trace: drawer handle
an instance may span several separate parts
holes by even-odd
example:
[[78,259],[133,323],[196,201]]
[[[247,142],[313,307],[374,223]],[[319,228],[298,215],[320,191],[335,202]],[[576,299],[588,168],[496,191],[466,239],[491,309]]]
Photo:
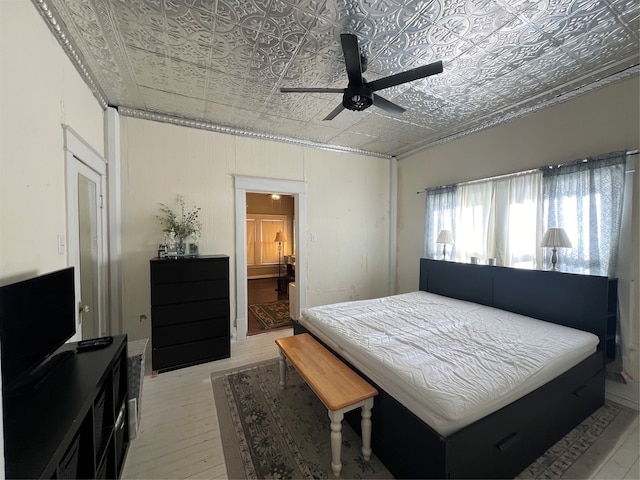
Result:
[[504,452],[510,448],[519,441],[520,437],[517,432],[514,432],[502,439],[502,440],[495,444],[496,448],[501,452]]
[[584,385],[582,385],[572,392],[576,397],[581,397],[582,394],[587,390],[588,390],[588,386]]

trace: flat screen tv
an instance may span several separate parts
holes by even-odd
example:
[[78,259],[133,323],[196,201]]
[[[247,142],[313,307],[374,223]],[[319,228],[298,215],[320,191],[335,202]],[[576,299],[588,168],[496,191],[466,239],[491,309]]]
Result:
[[21,384],[26,377],[49,357],[75,333],[75,312],[74,267],[69,267],[64,269],[0,287],[0,339],[2,366],[2,380],[3,392],[11,390]]

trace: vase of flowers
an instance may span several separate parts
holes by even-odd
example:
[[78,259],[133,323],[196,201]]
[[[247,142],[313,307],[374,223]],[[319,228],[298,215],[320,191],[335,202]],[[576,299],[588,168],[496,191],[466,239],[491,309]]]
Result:
[[198,217],[201,209],[199,207],[195,207],[188,209],[183,196],[180,193],[177,197],[178,211],[177,213],[161,202],[160,207],[161,215],[156,216],[163,227],[163,231],[168,237],[170,242],[174,243],[177,255],[184,255],[186,247],[186,240],[189,236],[197,240],[200,235],[202,227]]

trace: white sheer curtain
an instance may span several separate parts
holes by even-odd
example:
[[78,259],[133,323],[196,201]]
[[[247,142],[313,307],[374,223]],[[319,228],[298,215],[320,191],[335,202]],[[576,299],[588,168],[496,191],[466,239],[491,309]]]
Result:
[[[624,194],[616,276],[618,277],[619,321],[618,327],[619,361],[614,366],[614,371],[623,370],[636,379],[640,377],[640,363],[639,359],[640,345],[640,298],[634,285],[633,250],[633,216],[634,177],[637,173],[638,153],[627,156]],[[639,212],[635,212],[636,218]]]
[[[621,237],[623,214],[632,215],[628,205],[623,209],[625,196],[629,202],[629,195],[625,195],[625,174],[627,159],[626,152],[614,152],[593,158],[589,158],[546,170],[544,174],[545,202],[545,222],[549,227],[560,226],[564,228],[572,243],[572,249],[563,249],[561,253],[562,269],[569,272],[614,277],[618,277],[619,317],[617,327],[617,357],[615,362],[607,366],[607,370],[617,373],[631,370],[637,376],[638,368],[631,360],[637,345],[631,333],[634,329],[629,309],[630,301],[629,297],[631,272],[624,268],[618,268],[619,252],[623,255],[622,260],[628,262],[630,239]],[[625,224],[624,231],[629,232]],[[630,223],[630,217],[625,223]]]
[[572,243],[572,249],[563,249],[559,252],[562,270],[568,272],[615,277],[624,190],[626,152],[615,152],[594,158],[590,158],[544,170],[544,223],[546,227],[563,227]]
[[497,259],[497,264],[512,267],[533,269],[541,266],[541,250],[538,246],[544,233],[543,229],[542,202],[543,193],[542,172],[536,171],[510,176],[493,181],[495,190],[487,249],[489,256]]
[[[455,239],[457,239],[455,220],[456,220],[457,185],[451,185],[426,189],[425,243],[424,248],[426,258],[442,258],[442,246],[437,246],[436,241],[439,231],[445,229],[451,230]],[[448,250],[452,252],[450,257],[451,261],[456,259],[456,250],[448,245]]]
[[456,253],[459,261],[469,261],[470,257],[475,256],[483,261],[489,257],[487,253],[489,238],[493,236],[489,234],[489,225],[494,195],[494,184],[489,180],[459,185],[457,201],[459,205],[456,226]]
[[488,258],[497,258],[497,265],[525,268],[549,268],[549,255],[545,255],[539,245],[545,230],[551,227],[563,227],[572,241],[572,248],[559,251],[559,268],[566,272],[610,276],[615,276],[622,209],[626,152],[616,152],[559,166],[463,184],[427,189],[425,252],[429,258],[439,258],[435,241],[441,229],[452,229],[456,243],[451,260],[468,262],[471,256],[478,256],[483,262]]
[[498,265],[526,268],[536,268],[540,259],[538,244],[542,236],[542,173],[538,171],[530,172],[463,184],[432,189],[427,189],[427,216],[426,220],[425,251],[428,258],[442,258],[435,243],[438,232],[444,228],[453,230],[456,244],[451,257],[452,260],[467,262],[473,257],[478,257],[480,262],[484,263],[490,258],[496,258]]

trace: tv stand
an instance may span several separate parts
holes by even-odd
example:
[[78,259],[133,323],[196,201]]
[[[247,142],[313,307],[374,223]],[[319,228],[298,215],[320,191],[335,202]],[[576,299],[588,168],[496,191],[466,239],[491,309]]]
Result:
[[31,396],[33,393],[33,389],[37,389],[44,380],[56,369],[67,360],[74,355],[74,351],[64,351],[54,354],[26,376],[11,386],[9,390],[3,391],[3,395],[9,398],[23,395],[27,395]]
[[29,393],[24,395],[5,395],[3,412],[5,433],[5,473],[7,478],[118,478],[121,474],[129,443],[127,343],[126,335],[115,336],[112,344],[105,348],[76,354],[76,343],[69,343],[62,346],[26,385],[33,387],[37,381],[37,388],[23,388],[19,391]]

